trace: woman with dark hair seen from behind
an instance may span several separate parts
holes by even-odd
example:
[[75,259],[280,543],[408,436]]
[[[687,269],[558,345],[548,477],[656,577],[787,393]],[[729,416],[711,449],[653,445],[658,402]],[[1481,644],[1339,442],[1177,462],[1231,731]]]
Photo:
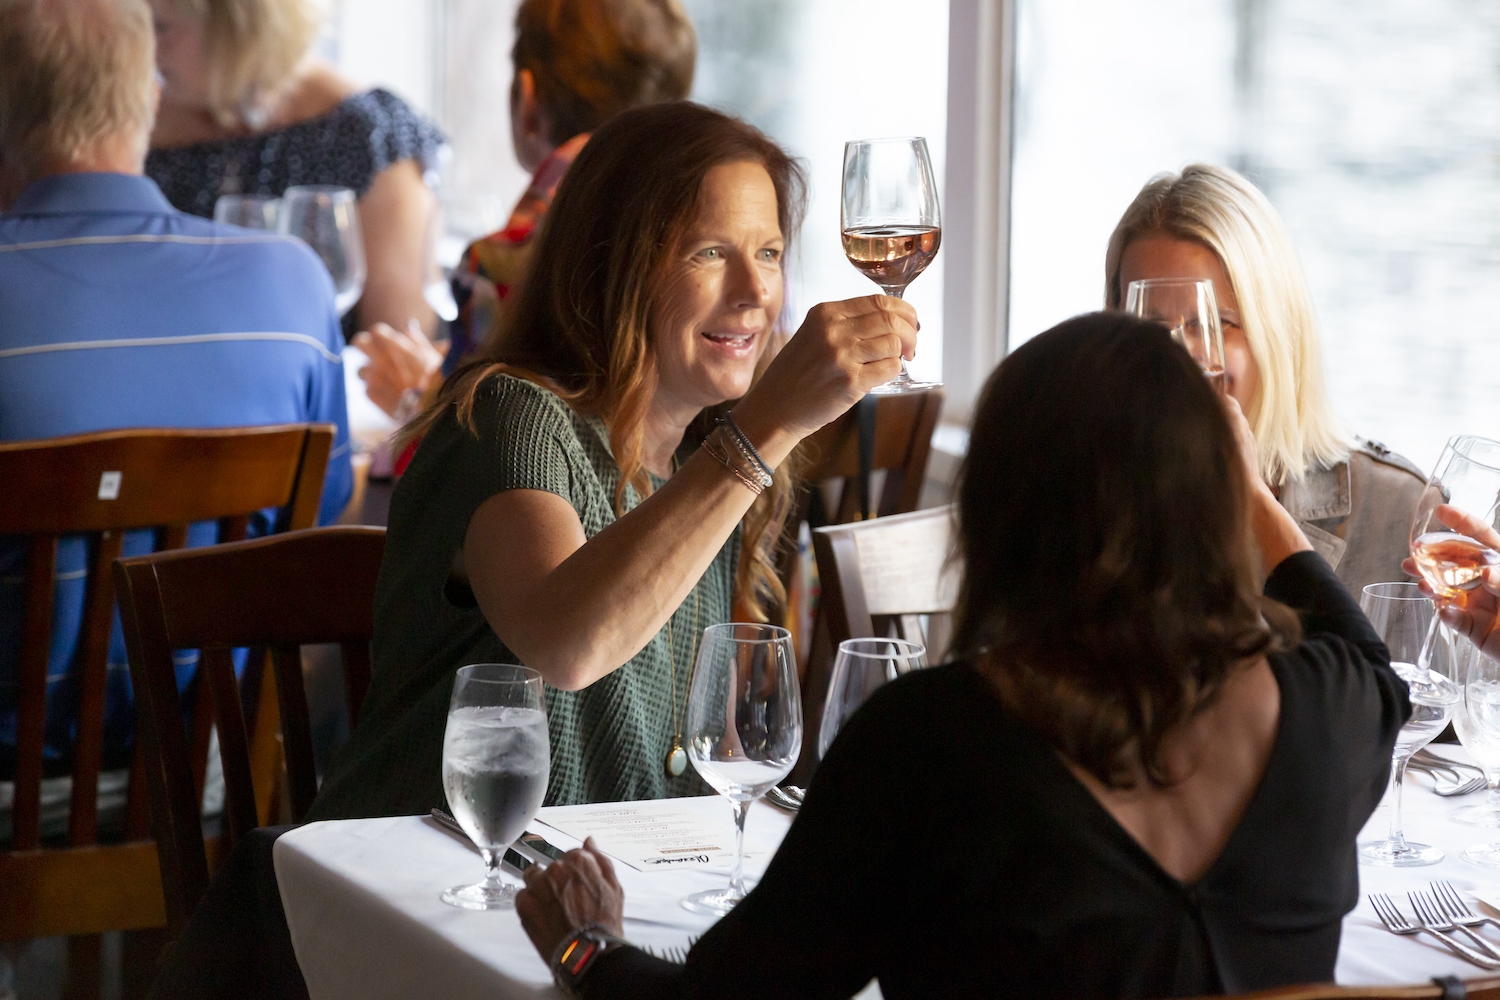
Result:
[[917,318],[910,304],[881,295],[816,306],[779,353],[785,252],[799,225],[803,196],[800,169],[779,147],[746,124],[698,105],[678,101],[622,112],[600,127],[565,177],[539,236],[534,267],[485,356],[451,376],[431,408],[407,429],[421,443],[394,496],[376,603],[373,676],[358,728],[332,761],[309,819],[413,814],[445,804],[439,762],[455,670],[471,662],[520,662],[538,670],[546,684],[552,759],[548,804],[642,799],[699,793],[705,786],[686,765],[682,730],[689,680],[703,627],[727,621],[736,592],[753,614],[784,600],[773,562],[792,487],[789,456],[802,439],[848,409],[914,351]]
[[450,341],[445,355],[415,332],[381,325],[358,337],[354,343],[369,355],[371,364],[361,371],[371,399],[403,423],[441,379],[480,351],[505,302],[520,281],[530,257],[533,236],[567,170],[592,133],[603,122],[621,110],[688,97],[696,63],[696,34],[679,0],[524,0],[517,9],[512,53],[513,75],[509,98],[512,140],[516,158],[533,177],[503,228],[467,246],[451,279],[459,316],[450,324]]
[[540,954],[555,961],[580,936],[605,945],[568,988],[581,997],[849,997],[876,976],[884,996],[1192,996],[1332,979],[1342,917],[1357,903],[1355,836],[1382,796],[1395,735],[1410,712],[1405,686],[1390,669],[1388,653],[1350,596],[1259,478],[1254,440],[1233,399],[1221,399],[1163,328],[1116,313],[1077,317],[1023,345],[992,376],[977,411],[958,501],[959,547],[966,568],[955,639],[959,662],[910,674],[880,689],[839,734],[765,877],[740,905],[702,936],[680,967],[618,942],[623,899],[609,860],[588,844],[542,871],[531,869],[516,907]]
[[1421,470],[1379,443],[1350,437],[1333,410],[1325,382],[1316,312],[1297,253],[1274,206],[1249,180],[1225,167],[1192,163],[1179,175],[1161,174],[1146,184],[1123,214],[1109,242],[1106,257],[1106,308],[1121,308],[1130,281],[1161,278],[1212,280],[1221,316],[1229,390],[1245,414],[1259,447],[1259,474],[1356,598],[1366,584],[1403,579],[1400,566],[1407,552],[1410,521],[1426,479]]

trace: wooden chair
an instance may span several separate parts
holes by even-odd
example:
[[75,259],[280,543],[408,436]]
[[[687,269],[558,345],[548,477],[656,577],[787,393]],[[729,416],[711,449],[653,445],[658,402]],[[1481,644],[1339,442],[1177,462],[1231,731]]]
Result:
[[[315,523],[334,427],[301,424],[228,430],[125,430],[0,445],[0,534],[29,536],[18,681],[18,713],[12,841],[0,849],[0,940],[159,927],[166,922],[154,844],[148,838],[148,806],[138,740],[131,768],[123,843],[98,843],[97,788],[102,764],[107,654],[116,599],[110,564],[119,556],[125,531],[153,527],[163,548],[183,547],[190,523],[218,519],[221,539],[244,538],[249,516],[264,508],[281,507],[280,526],[299,527]],[[71,764],[72,785],[66,847],[42,843],[40,811],[48,657],[51,640],[57,538],[74,534],[89,534],[91,554],[76,668],[79,680],[76,736]]]
[[[193,912],[210,882],[209,849],[200,819],[202,750],[190,746],[172,660],[174,649],[199,649],[219,740],[225,783],[227,830],[231,841],[264,821],[273,787],[252,777],[251,748],[260,742],[248,730],[230,652],[237,647],[267,648],[274,675],[292,821],[300,821],[318,791],[299,646],[314,643],[339,643],[342,647],[347,710],[354,726],[369,684],[374,591],[386,539],[384,528],[345,526],[292,532],[259,540],[122,559],[114,567],[138,709],[138,729],[150,779],[151,812],[169,928],[175,938]],[[252,726],[261,736],[272,713],[257,712]],[[196,717],[189,724],[195,732],[206,723]]]
[[[942,662],[947,647],[951,614],[957,597],[959,568],[950,555],[953,543],[953,507],[946,506],[813,530],[813,540],[822,591],[822,613],[832,647],[849,638],[893,636],[926,643],[930,663]],[[803,684],[805,735],[803,756],[812,758],[832,661],[811,663]],[[928,618],[928,627],[923,629],[922,617]]]

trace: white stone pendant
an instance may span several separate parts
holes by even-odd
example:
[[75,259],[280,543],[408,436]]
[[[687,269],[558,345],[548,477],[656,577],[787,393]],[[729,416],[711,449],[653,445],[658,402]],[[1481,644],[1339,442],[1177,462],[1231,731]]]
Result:
[[685,771],[688,763],[687,756],[678,739],[674,737],[672,746],[665,759],[665,768],[668,775],[673,778],[681,776]]

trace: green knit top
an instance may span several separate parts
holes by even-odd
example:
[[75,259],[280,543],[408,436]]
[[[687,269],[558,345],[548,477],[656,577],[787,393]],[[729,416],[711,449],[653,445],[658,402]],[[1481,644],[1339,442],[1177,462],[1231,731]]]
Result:
[[[620,477],[603,421],[574,412],[559,396],[531,382],[499,374],[481,386],[473,413],[477,435],[448,413],[429,430],[393,495],[385,553],[377,584],[372,678],[360,721],[347,744],[335,754],[307,820],[417,814],[446,804],[441,781],[441,753],[453,680],[458,667],[477,662],[520,662],[495,635],[467,589],[450,580],[451,567],[476,508],[489,497],[509,489],[545,490],[566,499],[577,512],[587,537],[593,537],[615,520],[613,495]],[[589,687],[573,693],[546,687],[552,763],[546,804],[570,804],[703,794],[709,791],[690,765],[682,777],[668,778],[664,765],[674,732],[674,714],[684,717],[694,654],[704,627],[729,620],[739,537],[737,528],[697,585],[697,622],[691,593],[674,614],[671,644],[665,627],[633,659]],[[640,502],[635,490],[626,488],[625,508]],[[675,646],[675,671],[669,663],[669,645]]]

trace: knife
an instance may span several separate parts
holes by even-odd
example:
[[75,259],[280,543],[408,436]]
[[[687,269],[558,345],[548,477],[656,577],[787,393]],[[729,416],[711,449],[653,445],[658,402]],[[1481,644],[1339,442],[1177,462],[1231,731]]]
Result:
[[[531,850],[521,854],[515,849],[507,848],[502,857],[502,864],[510,867],[515,874],[521,875],[534,864],[544,868],[550,863],[551,858],[539,851],[535,852],[537,856],[533,857]],[[473,848],[477,850],[468,834],[453,816],[441,808],[433,808],[430,814],[432,819],[441,826],[460,837]],[[534,837],[560,858],[561,853],[535,835],[529,834],[521,838]]]

